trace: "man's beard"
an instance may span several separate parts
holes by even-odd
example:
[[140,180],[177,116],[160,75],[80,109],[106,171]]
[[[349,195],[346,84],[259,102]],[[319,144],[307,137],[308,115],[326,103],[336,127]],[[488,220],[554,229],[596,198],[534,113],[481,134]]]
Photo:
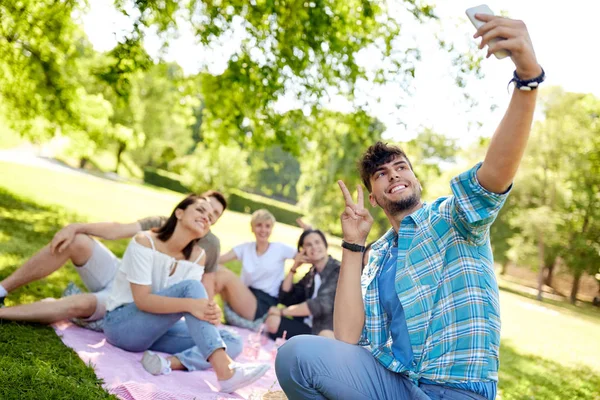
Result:
[[421,197],[420,198],[421,193],[419,189],[411,195],[407,197],[397,201],[392,201],[385,198],[381,200],[377,199],[377,203],[384,211],[390,215],[394,216],[400,214],[404,212],[412,209],[420,203]]

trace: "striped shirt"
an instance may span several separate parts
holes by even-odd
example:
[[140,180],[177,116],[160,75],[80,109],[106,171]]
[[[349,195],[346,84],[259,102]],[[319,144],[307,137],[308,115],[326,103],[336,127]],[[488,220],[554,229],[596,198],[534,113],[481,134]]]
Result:
[[[362,276],[361,283],[365,308],[365,324],[359,344],[368,347],[376,359],[390,371],[407,374],[415,382],[422,378],[438,383],[452,383],[498,381],[500,331],[500,314],[497,283],[494,275],[493,260],[489,237],[489,229],[509,194],[496,194],[488,191],[479,184],[476,174],[481,163],[470,170],[454,178],[451,182],[452,195],[427,204],[402,220],[398,234],[391,229],[373,245],[368,264]],[[377,279],[387,253],[396,240],[401,243],[407,243],[405,252],[400,252],[397,259],[398,265],[395,276],[395,287],[398,298],[404,309],[413,355],[410,365],[405,365],[394,357],[389,320],[380,301]]]

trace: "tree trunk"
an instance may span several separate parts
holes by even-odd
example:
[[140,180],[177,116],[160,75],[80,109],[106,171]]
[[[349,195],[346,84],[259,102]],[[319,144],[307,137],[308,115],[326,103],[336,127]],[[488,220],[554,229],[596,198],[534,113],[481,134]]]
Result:
[[578,291],[579,290],[580,280],[582,274],[580,272],[576,272],[578,273],[575,273],[571,292],[570,299],[571,304],[576,304]]
[[538,281],[538,285],[537,290],[538,288],[537,300],[542,301],[543,299],[544,270],[545,269],[544,236],[543,232],[540,230],[538,233],[538,248],[539,266]]
[[84,169],[86,166],[88,162],[88,159],[86,157],[82,157],[80,160],[79,164],[79,168],[82,169]]
[[119,146],[117,152],[117,158],[115,170],[114,172],[118,174],[118,170],[121,163],[121,160],[122,154],[126,148],[126,145],[124,144],[119,144]]
[[506,260],[502,263],[500,274],[501,275],[503,276],[504,275],[507,273],[507,270],[509,262],[510,261]]
[[547,272],[546,276],[545,277],[545,285],[551,287],[552,287],[552,282],[554,269],[556,265],[558,257],[557,259],[555,259],[553,263],[546,268]]

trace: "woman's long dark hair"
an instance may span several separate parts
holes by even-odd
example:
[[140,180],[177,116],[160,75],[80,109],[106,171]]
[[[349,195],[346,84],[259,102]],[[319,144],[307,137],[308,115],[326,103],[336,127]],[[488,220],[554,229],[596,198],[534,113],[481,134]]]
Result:
[[316,229],[318,230],[308,229],[310,230],[304,230],[300,237],[299,238],[297,246],[297,250],[300,251],[304,244],[304,241],[306,237],[310,234],[315,233],[319,235],[323,241],[326,248],[327,249],[328,248],[328,244],[326,238],[324,234],[321,230]]
[[[181,201],[175,208],[170,216],[162,226],[155,231],[158,239],[164,242],[170,239],[174,232],[178,221],[176,214],[177,209],[185,210],[189,206],[195,203],[200,199],[205,199],[197,194],[190,194]],[[187,261],[190,258],[194,247],[199,239],[194,239],[188,243],[182,251],[183,255]]]

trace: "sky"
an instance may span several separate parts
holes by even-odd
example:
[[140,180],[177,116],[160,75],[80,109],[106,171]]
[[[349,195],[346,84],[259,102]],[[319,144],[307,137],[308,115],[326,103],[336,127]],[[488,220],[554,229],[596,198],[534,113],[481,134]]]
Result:
[[[460,145],[467,145],[480,136],[491,136],[502,117],[510,98],[507,86],[515,67],[509,58],[501,60],[491,57],[483,61],[482,70],[485,76],[482,80],[470,79],[466,91],[478,101],[477,106],[472,107],[464,100],[463,91],[456,86],[450,71],[450,60],[447,53],[439,49],[431,33],[437,32],[460,49],[467,49],[475,29],[465,16],[465,9],[481,3],[461,0],[440,0],[434,5],[440,21],[422,25],[405,22],[402,29],[418,43],[422,58],[416,69],[416,76],[411,85],[411,94],[408,98],[404,91],[393,85],[376,88],[359,85],[358,101],[368,104],[368,111],[386,125],[385,137],[393,140],[404,141],[412,139],[424,128],[430,128],[437,132],[457,139]],[[558,85],[568,91],[590,93],[600,97],[600,78],[597,74],[600,66],[594,40],[599,31],[597,18],[600,13],[600,1],[590,0],[551,1],[533,0],[488,0],[486,4],[497,14],[501,12],[526,23],[535,49],[538,61],[546,71],[547,78],[543,86]],[[179,63],[186,73],[194,74],[204,67],[216,75],[224,70],[228,58],[239,46],[244,37],[235,33],[223,40],[223,46],[216,49],[209,49],[197,44],[194,36],[183,27],[177,39],[172,41],[166,53],[161,53],[159,40],[151,33],[147,36],[145,44],[149,54]],[[114,10],[113,0],[90,0],[88,12],[82,17],[84,29],[96,50],[106,51],[114,47],[120,37],[131,28],[131,20]],[[328,108],[341,111],[352,111],[352,104],[335,94],[326,104]],[[301,106],[289,96],[280,99],[276,105],[277,109],[283,111]],[[358,59],[358,63],[368,68],[370,61],[374,59],[366,50]],[[403,4],[400,0],[388,0],[391,15]],[[399,101],[403,107],[395,107]]]

